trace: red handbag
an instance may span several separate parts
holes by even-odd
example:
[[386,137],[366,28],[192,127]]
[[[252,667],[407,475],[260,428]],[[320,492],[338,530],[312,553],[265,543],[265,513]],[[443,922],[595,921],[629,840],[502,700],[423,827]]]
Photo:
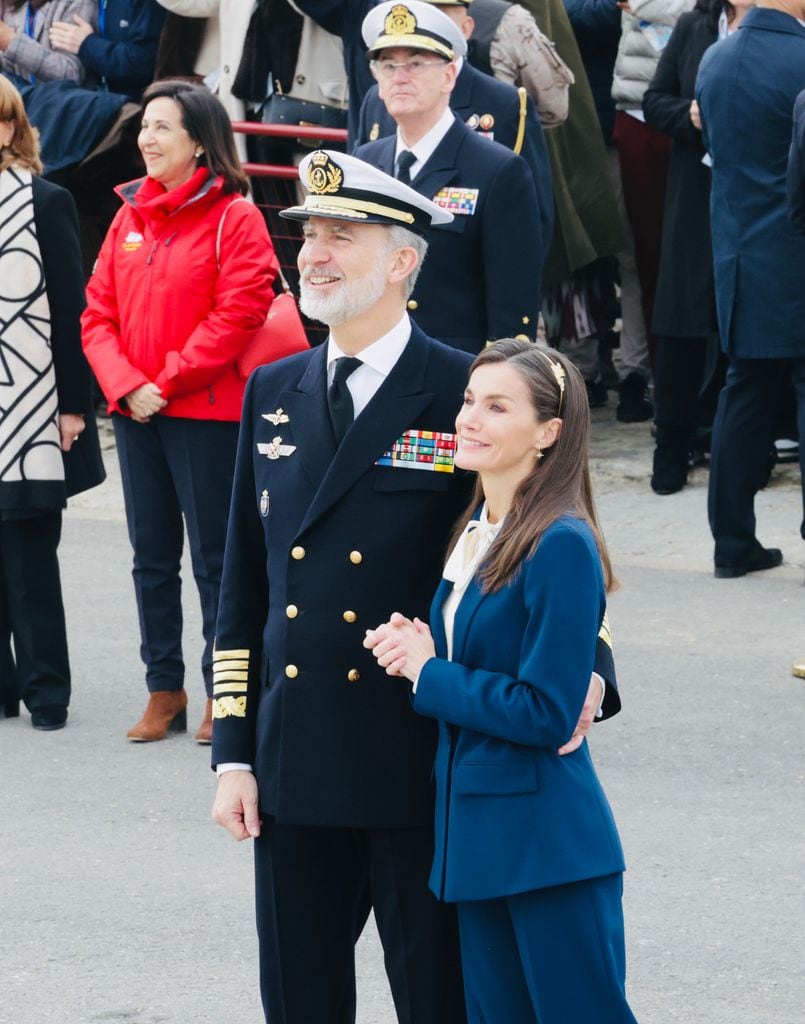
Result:
[[[278,272],[284,291],[273,298],[264,323],[256,332],[235,363],[238,372],[245,378],[258,367],[296,353],[307,350],[310,346],[295,298],[280,268]],[[223,212],[219,223],[216,241],[216,262],[220,271],[220,248],[224,222],[227,213],[233,204],[229,203]],[[234,202],[247,200],[238,198]]]

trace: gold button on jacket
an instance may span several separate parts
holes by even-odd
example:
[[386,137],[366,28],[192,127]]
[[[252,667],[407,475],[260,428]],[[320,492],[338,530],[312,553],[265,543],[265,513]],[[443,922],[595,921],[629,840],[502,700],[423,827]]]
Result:
[[350,669],[347,675],[348,682],[355,682],[359,681],[360,677],[360,672],[356,669]]
[[418,301],[412,299],[407,302],[407,308],[412,311],[418,310]]
[[291,549],[291,557],[295,560],[300,560],[304,558],[306,553],[304,548],[301,546],[296,546]]
[[363,559],[361,552],[354,550],[349,553],[349,559],[353,564],[357,565],[361,563]]
[[288,678],[293,679],[297,678],[299,672],[298,667],[292,664],[288,664],[285,669],[285,673]]
[[353,611],[347,610],[344,611],[342,616],[344,621],[351,624],[357,622],[357,614]]
[[298,614],[298,610],[297,606],[293,604],[289,604],[286,608],[286,616],[290,619],[296,618]]

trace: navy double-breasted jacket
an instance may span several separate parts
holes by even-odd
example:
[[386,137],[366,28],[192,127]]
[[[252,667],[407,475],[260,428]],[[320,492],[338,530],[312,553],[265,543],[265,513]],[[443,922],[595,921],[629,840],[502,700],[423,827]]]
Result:
[[705,140],[712,159],[711,220],[719,330],[723,348],[735,359],[805,357],[805,294],[801,280],[805,257],[805,237],[790,221],[787,208],[786,173],[796,96],[805,88],[805,30],[795,18],[778,10],[756,7],[748,12],[736,33],[712,46],[702,58],[696,84],[696,97],[700,106]]
[[[554,202],[550,163],[543,130],[532,100],[526,95],[521,99],[517,89],[480,71],[464,60],[450,98],[450,106],[456,116],[480,136],[497,142],[511,150],[520,142],[518,152],[528,164],[534,179],[539,210],[540,230],[536,243],[547,252],[552,239],[554,222]],[[377,85],[373,85],[365,95],[360,110],[357,133],[352,144],[353,153],[366,143],[396,134],[396,124],[380,98]]]
[[[450,345],[477,354],[489,340],[520,335],[535,337],[540,307],[540,285],[546,250],[532,176],[523,159],[499,144],[478,136],[458,118],[410,184],[421,194],[446,204],[454,194],[458,208],[451,223],[431,228],[428,234],[429,250],[408,306],[421,329]],[[362,146],[354,155],[394,175],[396,136],[390,136]]]
[[[413,325],[410,342],[382,386],[336,448],[326,404],[326,345],[257,370],[250,379],[245,396],[219,605],[214,661],[213,763],[238,762],[254,765],[262,810],[287,823],[353,827],[432,826],[433,816],[432,764],[436,745],[436,725],[413,711],[404,682],[388,678],[361,644],[365,630],[383,622],[396,610],[425,618],[440,576],[451,527],[468,500],[468,480],[463,474],[378,466],[377,461],[409,428],[452,433],[467,378],[469,356],[431,340]],[[620,709],[610,648],[599,638],[595,668],[607,679],[606,715]]]
[[535,551],[509,585],[486,595],[472,579],[457,609],[454,622],[452,660],[447,661],[442,607],[452,585],[443,581],[435,597],[430,619],[438,656],[424,663],[412,703],[419,713],[439,720],[439,740],[436,761],[435,856],[429,885],[437,896],[448,901],[490,899],[623,871],[623,854],[612,814],[593,767],[586,742],[572,754],[560,757],[556,751],[577,721],[596,656],[596,635],[605,615],[605,594],[598,551],[588,525],[572,516],[563,516],[546,530]]

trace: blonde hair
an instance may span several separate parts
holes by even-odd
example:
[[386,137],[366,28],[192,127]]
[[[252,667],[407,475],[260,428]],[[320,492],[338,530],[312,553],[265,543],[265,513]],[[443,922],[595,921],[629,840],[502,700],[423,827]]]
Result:
[[0,172],[12,167],[22,168],[36,174],[41,174],[43,167],[39,150],[39,132],[31,125],[26,113],[23,100],[19,92],[8,79],[0,74],[0,121],[15,121],[15,128],[13,136],[9,145],[0,149]]

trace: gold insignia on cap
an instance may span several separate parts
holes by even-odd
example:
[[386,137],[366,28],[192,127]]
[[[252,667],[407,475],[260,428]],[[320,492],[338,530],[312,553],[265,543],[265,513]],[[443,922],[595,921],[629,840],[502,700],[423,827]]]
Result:
[[308,190],[315,195],[331,195],[339,191],[343,182],[343,171],[324,151],[318,151],[312,155],[307,171],[306,182]]
[[369,134],[369,141],[376,141],[379,137],[380,131],[380,127],[378,122],[373,123],[373,124]]
[[387,35],[402,35],[415,34],[417,27],[417,23],[415,15],[403,4],[397,4],[392,8],[387,17],[384,24],[384,30]]

